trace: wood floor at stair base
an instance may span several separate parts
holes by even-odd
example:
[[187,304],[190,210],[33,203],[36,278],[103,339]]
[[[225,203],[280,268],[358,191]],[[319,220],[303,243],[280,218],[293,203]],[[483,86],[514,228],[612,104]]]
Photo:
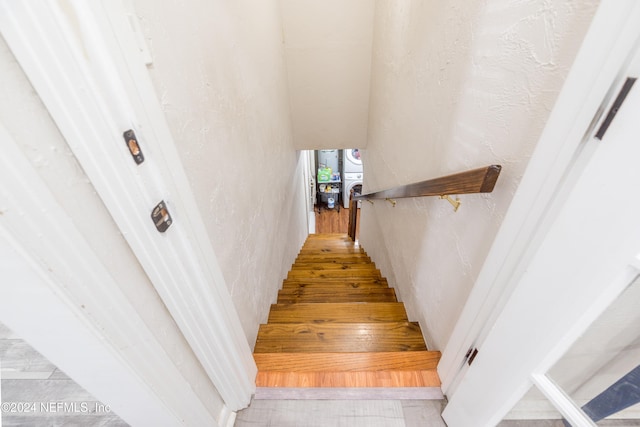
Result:
[[440,400],[444,398],[443,394],[440,387],[414,387],[392,388],[371,387],[349,388],[287,388],[257,387],[254,397],[257,400]]

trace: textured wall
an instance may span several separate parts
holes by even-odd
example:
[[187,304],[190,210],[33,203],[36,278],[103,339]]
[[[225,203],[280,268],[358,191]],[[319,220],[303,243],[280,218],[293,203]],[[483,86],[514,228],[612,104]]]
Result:
[[283,37],[295,144],[297,149],[326,149],[364,147],[367,142],[367,131],[370,81],[371,49],[373,33],[374,0],[280,0],[283,24]]
[[266,322],[269,305],[275,301],[277,291],[306,235],[306,214],[302,190],[302,170],[292,140],[282,47],[282,30],[277,2],[195,0],[188,3],[172,1],[136,0],[135,5],[153,55],[153,64],[149,70],[189,179],[249,344],[253,347],[260,322]]
[[463,204],[456,214],[447,202],[436,198],[403,199],[393,208],[387,203],[363,204],[361,242],[398,290],[412,320],[420,321],[429,345],[440,350],[444,348],[517,186],[596,7],[597,1],[542,0],[538,1],[399,1],[377,0],[376,7],[368,144],[362,155],[365,168],[365,193],[491,164],[503,164],[502,174],[493,194],[461,196]]

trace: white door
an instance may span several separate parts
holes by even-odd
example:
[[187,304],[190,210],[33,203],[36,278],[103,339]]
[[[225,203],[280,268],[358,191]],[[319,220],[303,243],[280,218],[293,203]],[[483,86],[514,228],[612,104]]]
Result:
[[[489,426],[497,424],[534,384],[543,392],[548,400],[574,425],[595,425],[578,408],[574,401],[555,382],[548,372],[609,305],[623,292],[639,273],[640,239],[640,101],[640,82],[633,85],[603,136],[603,125],[625,83],[631,84],[627,77],[638,77],[640,66],[638,58],[629,66],[628,60],[637,49],[639,6],[627,2],[626,16],[618,15],[618,36],[635,25],[634,30],[626,33],[626,55],[622,52],[618,70],[624,73],[612,85],[598,120],[583,128],[584,138],[573,154],[538,225],[545,232],[532,235],[535,241],[528,241],[522,255],[527,261],[518,274],[511,277],[510,291],[499,308],[485,318],[484,329],[479,326],[479,338],[469,355],[455,380],[449,383],[449,404],[442,415],[449,426]],[[604,19],[602,7],[593,24],[597,27]]]

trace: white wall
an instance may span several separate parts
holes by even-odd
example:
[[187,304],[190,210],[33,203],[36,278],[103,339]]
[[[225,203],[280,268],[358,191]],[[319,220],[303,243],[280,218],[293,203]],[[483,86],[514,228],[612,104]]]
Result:
[[282,29],[277,1],[222,1],[200,0],[187,3],[149,0],[134,0],[136,11],[140,18],[153,56],[153,63],[149,70],[175,140],[225,279],[242,322],[248,343],[253,347],[259,323],[266,322],[269,304],[275,302],[277,290],[306,237],[307,224],[302,176],[305,165],[296,153],[293,143],[282,44]]
[[420,321],[429,346],[436,349],[444,348],[513,195],[597,5],[597,1],[566,1],[524,2],[505,0],[491,2],[473,1],[432,2],[422,1],[399,2],[378,0],[376,6],[368,144],[362,155],[365,168],[365,193],[491,164],[502,164],[503,170],[493,194],[461,196],[463,204],[456,214],[447,202],[436,198],[401,199],[395,208],[384,202],[363,205],[361,235],[362,244],[399,292],[411,319]]
[[280,0],[283,24],[282,30],[295,143],[297,149],[328,149],[362,147],[366,146],[368,118],[371,54],[373,32],[374,0]]

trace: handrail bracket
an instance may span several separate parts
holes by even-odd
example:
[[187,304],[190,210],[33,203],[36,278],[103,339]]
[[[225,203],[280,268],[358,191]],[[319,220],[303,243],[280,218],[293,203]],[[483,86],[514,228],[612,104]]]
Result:
[[395,207],[397,202],[393,199],[389,198],[386,198],[385,200],[392,204],[393,207]]
[[440,195],[440,199],[444,199],[448,201],[454,208],[454,212],[458,212],[457,211],[461,204],[461,202],[459,198],[455,199],[455,200],[448,195]]

